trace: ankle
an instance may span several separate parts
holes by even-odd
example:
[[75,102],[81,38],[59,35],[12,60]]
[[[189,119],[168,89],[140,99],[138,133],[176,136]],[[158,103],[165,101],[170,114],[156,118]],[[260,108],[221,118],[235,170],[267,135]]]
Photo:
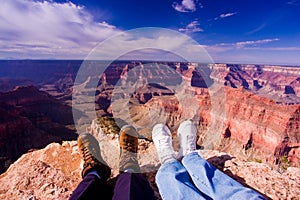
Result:
[[165,160],[160,161],[161,163],[161,165],[168,163],[174,162],[178,160],[173,156],[170,156],[170,157],[163,159]]

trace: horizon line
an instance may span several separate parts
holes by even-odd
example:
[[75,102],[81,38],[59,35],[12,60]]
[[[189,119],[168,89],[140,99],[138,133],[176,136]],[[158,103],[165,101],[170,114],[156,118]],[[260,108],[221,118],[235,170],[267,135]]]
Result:
[[96,60],[76,59],[45,59],[39,58],[41,59],[0,59],[0,61],[78,61],[82,62],[86,61],[109,62],[113,63],[114,62],[159,62],[178,63],[184,63],[211,64],[224,64],[231,65],[229,64],[240,65],[261,65],[265,66],[267,65],[274,66],[293,67],[300,67],[300,63],[299,65],[285,64],[277,64],[257,63],[253,63],[233,62],[221,62],[205,63],[195,62],[172,60],[157,60],[139,59],[141,60],[135,59],[130,59],[110,60]]

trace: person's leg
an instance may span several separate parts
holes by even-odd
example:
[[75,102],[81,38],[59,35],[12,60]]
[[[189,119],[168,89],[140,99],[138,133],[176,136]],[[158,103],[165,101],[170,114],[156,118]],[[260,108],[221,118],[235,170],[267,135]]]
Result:
[[188,172],[194,183],[199,190],[205,194],[213,199],[265,199],[260,194],[251,189],[244,186],[219,170],[217,169],[196,153],[194,152],[187,155],[182,158],[182,163]]
[[77,140],[78,144],[79,151],[84,162],[83,169],[81,174],[83,179],[81,182],[73,192],[70,198],[71,200],[80,199],[111,199],[112,194],[112,190],[106,185],[106,181],[110,176],[111,172],[105,161],[102,159],[99,144],[97,140],[89,133],[83,133],[79,135]]
[[196,187],[203,193],[213,199],[263,199],[265,198],[253,190],[242,185],[213,166],[195,152],[196,148],[196,129],[192,121],[185,121],[178,127],[178,133],[180,144],[183,154],[182,164],[188,172]]
[[141,174],[140,175],[140,170],[137,159],[138,143],[138,134],[135,128],[131,126],[124,126],[121,130],[119,135],[120,151],[120,164],[119,168],[120,170],[120,174],[117,180],[116,185],[114,191],[113,199],[120,200],[141,200],[139,199],[147,200],[151,200],[155,199],[154,196],[154,192],[149,183],[147,179]]
[[187,171],[182,164],[178,161],[174,161],[162,164],[157,173],[156,178],[156,183],[157,185],[162,198],[167,200],[172,199],[176,200],[187,199],[187,200],[194,199],[200,200],[203,199],[208,199],[210,198],[205,198],[203,194],[196,188],[191,179]]
[[162,165],[159,169],[156,176],[156,182],[160,193],[163,199],[169,200],[170,199],[205,199],[197,188],[193,185],[192,181],[183,165],[175,159],[175,156],[172,145],[172,140],[170,131],[167,126],[162,124],[158,124],[153,128],[152,135],[153,140],[156,147],[159,158]]
[[113,199],[116,200],[141,200],[139,199],[147,200],[151,200],[155,199],[154,194],[154,192],[150,185],[148,181],[142,174],[136,173],[124,172],[118,177],[116,185],[114,191]]
[[101,199],[105,199],[109,200],[112,196],[112,192],[111,188],[109,188],[103,180],[99,179],[99,177],[94,174],[93,174],[88,173],[83,179],[77,187],[73,192],[70,198],[70,200],[82,200]]

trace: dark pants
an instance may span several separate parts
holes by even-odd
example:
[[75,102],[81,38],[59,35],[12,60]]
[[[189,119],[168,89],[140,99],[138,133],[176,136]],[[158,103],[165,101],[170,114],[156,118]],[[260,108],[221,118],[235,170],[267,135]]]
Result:
[[94,199],[100,199],[129,200],[141,199],[146,200],[151,200],[155,199],[153,190],[150,185],[147,179],[143,175],[135,173],[129,173],[123,172],[118,178],[113,192],[111,187],[109,187],[107,183],[101,180],[96,176],[92,174],[87,174],[71,195],[70,200],[85,199],[93,200]]

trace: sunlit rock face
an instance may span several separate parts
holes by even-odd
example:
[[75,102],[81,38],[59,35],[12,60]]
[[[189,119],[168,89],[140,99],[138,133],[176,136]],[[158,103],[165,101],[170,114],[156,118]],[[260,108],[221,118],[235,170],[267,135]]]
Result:
[[[299,122],[299,85],[300,68],[295,67],[273,66],[217,64],[204,67],[190,63],[162,63],[170,67],[169,71],[157,64],[151,64],[151,70],[146,70],[146,65],[142,63],[133,63],[122,66],[112,66],[110,73],[104,73],[105,81],[99,82],[99,90],[96,100],[98,107],[105,105],[105,109],[108,113],[112,112],[111,98],[113,94],[125,99],[128,94],[121,90],[114,88],[118,83],[124,87],[133,86],[134,79],[142,81],[129,98],[130,104],[124,104],[114,111],[128,121],[133,118],[147,138],[151,137],[149,130],[158,120],[164,122],[172,129],[176,138],[176,129],[182,120],[188,118],[196,119],[199,137],[198,145],[212,149],[217,149],[231,153],[242,158],[251,159],[256,158],[271,164],[275,161],[273,154],[276,147],[287,134],[290,138],[292,143],[300,143]],[[185,83],[180,85],[180,89],[170,87],[166,84],[162,85],[149,83],[149,79],[156,80],[158,84],[162,82],[154,75],[164,77],[164,83],[168,82],[175,83],[176,72],[182,77],[181,81]],[[215,84],[224,85],[223,95],[212,99],[210,91],[211,81]],[[298,166],[300,149],[294,148],[288,153],[292,165]],[[130,115],[122,116],[124,106],[129,107]],[[219,110],[213,109],[214,104],[224,104]],[[223,114],[225,119],[214,119]],[[180,95],[186,96],[184,102],[180,99]],[[214,120],[220,123],[212,126]],[[152,113],[162,113],[160,116]],[[206,74],[202,71],[209,69]]]

